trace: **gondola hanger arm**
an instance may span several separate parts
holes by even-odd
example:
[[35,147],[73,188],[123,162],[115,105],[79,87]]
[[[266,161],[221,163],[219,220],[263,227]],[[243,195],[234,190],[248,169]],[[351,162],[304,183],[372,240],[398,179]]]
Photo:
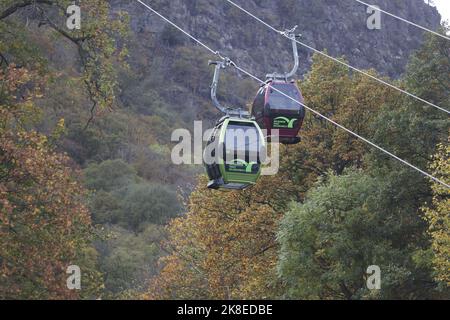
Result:
[[293,29],[288,29],[284,31],[280,31],[280,35],[281,34],[291,39],[293,51],[294,61],[294,65],[291,71],[287,73],[283,74],[275,73],[266,75],[266,79],[270,80],[277,79],[282,79],[286,81],[290,78],[294,76],[298,70],[299,64],[299,58],[297,44],[297,38],[299,38],[302,36],[300,34],[296,34],[295,31],[296,30],[298,26],[297,25],[292,28]]
[[250,117],[250,113],[242,109],[235,109],[228,107],[223,106],[219,101],[217,97],[217,92],[221,69],[224,69],[229,66],[234,66],[235,64],[228,58],[220,56],[222,59],[222,61],[208,61],[208,65],[214,65],[215,69],[213,79],[211,86],[211,98],[215,107],[221,112],[228,116],[237,116],[241,118],[246,118]]

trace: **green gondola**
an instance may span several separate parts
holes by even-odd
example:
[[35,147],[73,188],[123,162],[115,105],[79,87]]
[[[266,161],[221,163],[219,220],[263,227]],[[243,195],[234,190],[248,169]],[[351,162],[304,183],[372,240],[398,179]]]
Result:
[[206,172],[209,178],[208,188],[215,189],[220,189],[241,190],[255,184],[261,173],[261,156],[265,154],[265,142],[263,134],[260,128],[256,122],[251,120],[226,116],[220,120],[215,127],[205,149],[204,156]]
[[250,116],[249,112],[239,108],[236,109],[222,106],[218,100],[216,95],[221,70],[233,64],[229,59],[225,58],[224,61],[209,62],[209,64],[215,66],[214,78],[211,86],[211,98],[216,108],[226,115],[218,121],[209,139],[203,155],[204,164],[209,178],[208,188],[215,189],[241,190],[255,184],[261,174],[261,168],[262,158],[266,153],[265,138],[257,122]]

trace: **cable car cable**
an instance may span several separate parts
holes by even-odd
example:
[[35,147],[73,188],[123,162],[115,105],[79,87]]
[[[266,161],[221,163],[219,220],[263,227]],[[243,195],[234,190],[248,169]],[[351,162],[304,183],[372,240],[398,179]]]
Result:
[[213,50],[198,39],[193,36],[177,25],[165,17],[148,5],[142,1],[141,0],[137,0],[137,1],[162,19],[180,31],[194,41],[213,54],[220,56],[223,60],[223,58],[218,51]]
[[371,5],[363,1],[357,0],[353,0],[355,1],[366,6],[384,13],[392,17],[407,23],[423,30],[443,38],[450,41],[450,37],[444,35],[427,28],[405,19],[398,16],[373,5]]
[[[356,133],[347,128],[331,119],[323,115],[319,112],[311,108],[304,104],[302,104],[304,107],[318,116],[326,120],[345,131],[370,145],[375,148],[385,153],[395,159],[426,176],[450,189],[450,185],[444,182],[430,174],[406,161],[385,149]],[[243,73],[256,80],[261,83],[264,83],[264,81],[255,76],[243,69],[236,65],[232,62],[237,69]],[[286,97],[297,103],[299,102],[281,91],[275,88],[272,89],[276,91]]]
[[[408,162],[399,157],[374,143],[340,124],[329,118],[317,111],[309,107],[304,104],[302,104],[304,107],[325,120],[333,124],[337,127],[347,132],[370,145],[402,163],[407,166],[415,170],[423,175],[444,186],[450,189],[450,185]],[[135,0],[137,1],[179,30],[181,31],[190,38],[204,47],[210,52],[218,56],[223,59],[227,59],[231,65],[244,74],[261,83],[262,84],[266,82],[260,79],[251,73],[242,68],[237,65],[232,61],[224,57],[217,51],[212,50],[212,49],[174,23],[140,0]],[[279,90],[274,88],[274,90],[294,101],[299,104],[299,102]]]
[[266,79],[283,79],[288,82],[288,79],[293,77],[297,72],[299,65],[299,57],[298,53],[297,42],[294,40],[298,37],[302,37],[301,36],[300,34],[295,34],[295,30],[296,30],[298,26],[297,25],[290,29],[286,30],[282,33],[286,36],[290,39],[291,39],[292,45],[292,50],[294,58],[294,64],[293,68],[289,72],[282,74],[276,72],[269,74],[266,75]]
[[[376,77],[349,64],[342,61],[323,52],[296,39],[295,40],[297,43],[323,56],[349,68],[370,78],[380,83],[398,91],[426,104],[449,114],[450,114],[450,110],[444,108],[430,102],[392,84],[386,81]],[[248,11],[231,0],[225,0],[234,6],[272,30],[287,38],[291,39],[286,36],[284,31],[279,30],[269,24]]]

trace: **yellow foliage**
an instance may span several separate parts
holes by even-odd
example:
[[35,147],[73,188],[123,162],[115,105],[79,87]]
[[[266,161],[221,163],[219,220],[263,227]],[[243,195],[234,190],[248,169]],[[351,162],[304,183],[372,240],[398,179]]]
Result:
[[263,177],[257,185],[248,190],[235,192],[219,192],[206,189],[206,179],[201,177],[198,186],[191,196],[188,205],[188,214],[172,221],[168,228],[169,238],[165,245],[170,254],[162,259],[163,268],[161,274],[153,280],[146,298],[157,299],[191,298],[206,299],[261,299],[277,297],[281,285],[277,279],[275,270],[278,251],[278,247],[275,236],[284,207],[279,204],[288,202],[293,193],[293,187],[284,180],[282,175]]
[[[303,82],[299,84],[305,98],[305,104],[332,120],[365,137],[369,138],[374,134],[371,124],[375,119],[384,103],[393,106],[400,101],[398,93],[375,82],[371,79],[357,74],[350,75],[349,69],[316,54],[313,58],[313,66]],[[324,175],[329,169],[340,175],[344,168],[352,166],[362,167],[362,159],[367,150],[367,144],[312,113],[308,111],[301,131],[302,143],[285,149],[282,155],[283,163],[282,167],[289,168],[289,175],[300,187],[302,193],[312,187],[319,176]],[[368,73],[378,76],[375,72],[369,70]]]
[[[444,186],[438,183],[434,183],[432,188],[433,190],[433,200],[431,208],[425,208],[426,218],[429,224],[429,232],[433,238],[432,247],[434,254],[433,264],[436,272],[436,280],[441,281],[450,287],[450,190]],[[437,154],[431,167],[435,176],[445,181],[449,182],[450,172],[450,143],[446,145],[440,145]]]

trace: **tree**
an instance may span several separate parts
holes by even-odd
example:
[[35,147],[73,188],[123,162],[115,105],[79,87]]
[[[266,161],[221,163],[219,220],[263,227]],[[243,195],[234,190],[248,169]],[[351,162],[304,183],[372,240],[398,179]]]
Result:
[[[391,108],[395,108],[399,97],[393,90],[380,85],[372,80],[359,74],[350,74],[349,69],[328,59],[316,53],[313,57],[313,64],[311,70],[300,85],[304,96],[306,105],[351,130],[369,139],[375,131],[372,125],[383,105],[387,104]],[[308,111],[300,135],[303,139],[300,144],[287,148],[283,154],[283,168],[286,168],[291,180],[295,182],[301,192],[304,192],[314,185],[318,177],[326,174],[329,169],[339,174],[346,168],[352,166],[363,167],[363,156],[369,151],[365,143],[327,121]],[[376,72],[368,70],[372,75],[377,76]]]
[[[315,158],[338,160],[327,164],[334,174],[310,191],[305,202],[293,205],[283,222],[279,235],[282,243],[279,266],[279,273],[288,286],[287,297],[306,298],[445,298],[446,294],[437,291],[437,283],[433,281],[430,254],[430,238],[426,232],[428,225],[423,221],[420,207],[431,200],[431,190],[428,179],[377,150],[352,153],[353,148],[350,143],[334,140],[331,148],[328,137],[320,138],[324,151],[319,150],[324,156]],[[341,117],[337,122],[344,124],[353,130],[355,123],[360,123],[365,136],[404,159],[422,168],[426,168],[438,143],[443,141],[444,134],[448,131],[448,119],[444,114],[408,97],[401,98],[395,94],[377,93],[369,100],[363,100],[376,90],[360,95],[361,104],[350,103],[348,109],[344,106],[342,116],[338,111],[329,113],[334,117]],[[448,69],[450,60],[448,43],[433,37],[428,37],[423,47],[412,57],[403,83],[398,83],[409,91],[439,105],[448,105],[449,87],[440,85],[450,82],[449,73],[439,71]],[[382,272],[382,289],[377,293],[369,292],[364,285],[365,269],[372,264],[380,265]],[[345,110],[352,110],[351,106],[361,105],[363,110],[376,99],[380,107],[365,121],[358,120],[352,124],[352,112],[346,114]],[[328,95],[339,91],[341,83],[335,83],[336,89],[329,88],[317,108],[340,105],[337,98],[327,104]],[[350,163],[365,171],[341,175]],[[355,92],[346,89],[347,100],[355,102]],[[338,151],[333,158],[326,155],[335,145]],[[319,79],[327,84],[331,73],[324,74]],[[335,167],[347,158],[352,160],[343,166]],[[305,153],[310,150],[305,145]],[[313,99],[309,104],[316,105]]]
[[138,176],[135,169],[130,165],[120,160],[107,160],[99,164],[92,164],[84,171],[85,181],[85,185],[93,192],[91,196],[90,207],[93,214],[94,222],[102,224],[117,224],[123,227],[136,232],[141,231],[146,227],[146,224],[164,224],[170,219],[177,216],[181,212],[181,207],[176,193],[172,187],[158,184],[149,183]]
[[1,114],[0,133],[0,271],[2,279],[0,283],[0,295],[1,299],[22,298],[35,299],[58,298],[77,298],[79,294],[66,288],[66,268],[70,265],[75,264],[81,267],[85,276],[85,297],[97,297],[101,286],[101,277],[95,268],[96,260],[91,244],[93,237],[88,210],[82,201],[85,191],[75,178],[77,172],[69,167],[69,160],[65,155],[56,153],[52,148],[49,138],[36,132],[25,130],[26,125],[30,123],[37,112],[31,100],[40,93],[33,85],[38,83],[26,69],[10,65],[0,71],[1,90],[0,95]]
[[[428,230],[432,238],[432,249],[434,254],[433,261],[433,265],[436,273],[435,275],[436,279],[444,284],[444,288],[450,287],[450,196],[450,190],[438,183],[434,183],[432,187],[433,191],[433,196],[432,207],[424,209],[426,218],[429,224]],[[450,173],[450,144],[445,145],[441,144],[439,147],[433,163],[431,167],[433,174],[444,181],[449,181]]]
[[281,175],[270,177],[263,177],[257,185],[245,191],[224,193],[210,190],[205,188],[206,183],[205,178],[201,178],[195,191],[191,194],[187,208],[187,214],[171,221],[168,227],[168,240],[162,245],[169,254],[161,259],[162,273],[153,280],[146,298],[167,299],[205,299],[258,299],[279,297],[281,284],[277,281],[275,270],[277,247],[275,236],[279,220],[286,202],[294,196],[292,186],[284,180]]
[[[91,227],[90,215],[83,201],[85,190],[75,178],[78,172],[70,167],[70,161],[66,155],[56,152],[51,142],[58,134],[61,128],[56,129],[53,136],[47,137],[34,131],[29,131],[25,128],[38,118],[39,112],[31,100],[41,96],[39,74],[13,64],[0,69],[0,243],[0,298],[5,299],[55,299],[84,297],[89,298],[98,297],[102,281],[101,276],[96,268],[96,253],[92,246],[94,233]],[[66,268],[73,264],[78,265],[83,272],[84,290],[81,294],[67,289],[66,282]]]
[[[409,208],[402,202],[397,202],[388,195],[394,190],[392,182],[383,177],[372,177],[359,170],[350,170],[340,176],[332,175],[308,192],[305,202],[293,204],[282,221],[278,235],[281,246],[278,268],[279,275],[287,287],[286,297],[298,299],[361,299],[368,298],[403,299],[435,297],[433,280],[429,277],[429,269],[416,262],[421,242],[426,249],[426,242],[420,239],[421,232],[416,218],[412,220]],[[369,291],[366,286],[367,268],[372,265],[378,265],[381,270],[381,290]]]
[[140,181],[133,167],[119,159],[114,160],[107,160],[99,164],[95,163],[88,166],[85,170],[85,184],[87,188],[94,190],[100,190],[108,192],[110,191],[119,189]]
[[138,231],[145,227],[146,224],[158,224],[162,225],[166,223],[171,219],[179,215],[181,208],[176,193],[167,186],[145,183],[139,184],[131,185],[124,189],[117,191],[126,194],[121,204],[121,214],[119,221],[125,226],[134,231]]
[[1,205],[0,228],[0,271],[3,279],[0,285],[1,298],[75,298],[77,294],[68,290],[65,284],[66,275],[65,270],[69,265],[77,264],[82,251],[88,249],[89,241],[92,237],[89,229],[90,221],[89,213],[79,197],[83,194],[82,188],[72,177],[72,172],[67,166],[67,158],[48,150],[46,138],[36,133],[22,133],[17,134],[3,133],[0,139],[1,176],[0,185],[0,201]]
[[105,291],[107,298],[133,298],[137,298],[138,292],[142,292],[146,290],[148,280],[158,272],[157,260],[163,253],[158,244],[162,240],[163,234],[163,227],[158,225],[149,225],[140,233],[136,234],[120,227],[106,227],[109,234],[109,240],[99,244],[99,251],[102,257],[100,267],[105,276]]
[[[35,12],[39,22],[38,27],[47,26],[74,46],[78,53],[82,64],[82,73],[81,78],[86,88],[92,103],[91,110],[91,115],[85,126],[85,129],[93,119],[97,108],[112,108],[117,90],[117,62],[122,63],[127,54],[126,46],[119,47],[115,38],[126,36],[128,17],[121,12],[113,14],[112,19],[108,1],[98,0],[86,1],[80,3],[83,20],[83,27],[79,30],[68,31],[65,27],[66,8],[74,2],[68,0],[5,0],[0,6],[0,31],[6,34],[6,39],[11,38],[10,34],[22,33],[21,28],[7,18],[30,6]],[[12,41],[0,41],[0,56],[5,59],[5,52],[11,55],[9,44],[13,49],[20,37],[11,39]]]
[[[405,95],[400,104],[395,107],[387,104],[372,124],[374,132],[373,141],[413,164],[425,169],[432,160],[432,155],[436,153],[436,146],[446,141],[449,128],[448,115],[443,112]],[[430,102],[443,107],[450,105],[450,44],[446,40],[434,35],[427,35],[424,44],[411,58],[402,85],[408,91]],[[393,161],[386,161],[386,156],[377,152],[371,155],[370,162],[376,166],[389,166],[394,172],[403,166]],[[426,180],[417,175],[418,183],[422,186],[426,185],[422,193],[427,193],[430,197],[430,189]]]

